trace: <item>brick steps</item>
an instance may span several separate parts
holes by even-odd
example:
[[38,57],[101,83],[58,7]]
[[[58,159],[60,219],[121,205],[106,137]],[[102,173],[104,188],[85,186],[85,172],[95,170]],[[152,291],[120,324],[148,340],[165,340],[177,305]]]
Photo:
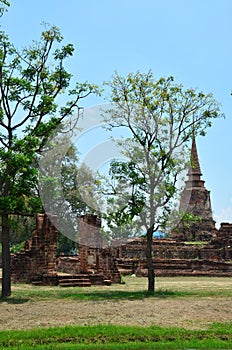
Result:
[[[156,276],[197,276],[228,277],[232,277],[232,264],[218,261],[202,260],[172,259],[162,259],[164,260],[156,259],[154,263],[155,272]],[[118,269],[123,275],[136,273],[137,276],[148,276],[146,260],[130,260],[132,261],[125,260],[125,264],[123,259],[118,259]]]
[[229,272],[222,272],[215,270],[205,270],[201,271],[197,270],[198,271],[192,270],[174,270],[176,269],[170,270],[172,269],[168,270],[155,270],[155,273],[157,277],[165,277],[192,276],[196,276],[201,277],[199,276],[210,277],[232,277],[232,272],[228,271]]
[[59,279],[59,286],[62,287],[89,287],[91,286],[91,282],[88,275],[79,274],[77,275],[68,275],[60,276]]

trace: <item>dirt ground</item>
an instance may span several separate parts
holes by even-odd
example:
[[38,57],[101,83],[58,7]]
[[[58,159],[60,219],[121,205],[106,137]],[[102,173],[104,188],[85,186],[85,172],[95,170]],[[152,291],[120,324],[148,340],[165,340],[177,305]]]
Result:
[[226,322],[231,321],[231,300],[227,299],[220,299],[216,302],[212,299],[208,298],[199,300],[187,299],[172,300],[168,299],[164,300],[148,299],[144,300],[102,301],[90,301],[86,302],[80,301],[56,301],[50,302],[46,301],[32,302],[29,301],[27,304],[15,305],[4,303],[0,306],[1,312],[0,329],[21,329],[43,327],[74,325],[87,325],[106,324],[147,326],[155,324],[165,326],[175,326],[193,329],[205,328],[213,322]]
[[[228,297],[202,297],[198,298],[190,297],[166,298],[146,298],[142,300],[126,300],[82,301],[60,300],[40,300],[36,301],[30,300],[22,304],[16,304],[5,302],[0,303],[0,330],[13,329],[23,329],[39,327],[46,327],[72,325],[90,325],[103,324],[126,325],[149,326],[154,324],[164,326],[175,326],[193,329],[202,329],[207,328],[212,322],[228,322],[232,321],[232,298]],[[171,288],[173,290],[187,290],[194,288],[199,290],[208,289],[232,289],[231,283],[231,279],[218,279],[210,280],[202,279],[198,280],[190,279],[173,279],[161,279],[158,284],[158,288]],[[145,289],[145,278],[142,282],[137,280],[118,287],[122,290]],[[109,288],[117,288],[115,285]]]

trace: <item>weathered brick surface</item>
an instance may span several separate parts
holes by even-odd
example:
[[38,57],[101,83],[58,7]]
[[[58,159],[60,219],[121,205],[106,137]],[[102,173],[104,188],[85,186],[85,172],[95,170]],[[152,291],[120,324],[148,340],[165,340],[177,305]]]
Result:
[[104,248],[104,242],[100,233],[101,222],[97,216],[91,215],[85,215],[79,219],[79,243],[78,247],[79,259],[79,273],[99,274],[102,275],[105,280],[110,280],[114,283],[120,283],[120,275],[117,268],[116,261],[115,251],[110,248]]
[[103,284],[105,280],[109,280],[113,283],[120,283],[120,275],[117,268],[116,261],[115,252],[109,248],[103,249],[103,241],[99,231],[101,226],[101,222],[97,216],[87,215],[80,218],[79,225],[79,255],[70,257],[60,256],[58,259],[56,258],[58,233],[56,228],[50,221],[47,215],[41,213],[37,218],[36,228],[33,233],[32,238],[26,242],[24,251],[16,254],[12,256],[12,279],[16,282],[24,282],[29,283],[31,282],[43,284],[58,284],[58,276],[57,271],[74,275],[81,274],[85,274],[89,275],[92,284]]
[[[225,276],[232,276],[232,224],[228,224],[224,223],[218,231],[217,237],[208,242],[200,244],[188,244],[188,242],[179,242],[171,239],[163,240],[153,240],[154,265],[156,273],[159,276],[192,275]],[[120,247],[117,248],[117,260],[119,271],[124,274],[136,274],[140,276],[147,275],[146,256],[146,240],[142,238],[138,238],[133,240],[129,240]]]
[[79,218],[78,226],[79,240],[78,244],[79,264],[79,268],[78,266],[79,273],[93,273],[99,271],[100,268],[99,263],[99,251],[103,246],[103,241],[99,231],[101,227],[101,222],[96,215],[86,215]]
[[[188,242],[179,242],[172,239],[153,239],[154,265],[157,275],[162,276],[189,275],[231,276],[232,272],[231,262],[232,258],[232,246],[231,242],[232,232],[232,225],[223,223],[221,228],[218,232],[216,238],[209,242],[202,242],[202,244],[188,244]],[[80,245],[79,266],[86,266],[86,273],[92,275],[99,274],[105,278],[117,282],[121,280],[118,272],[125,274],[147,275],[146,260],[146,239],[142,238],[136,238],[125,240],[115,241],[113,247],[109,248],[98,248],[83,246]],[[66,257],[67,266],[72,259]],[[64,271],[76,271],[72,268],[68,268]],[[84,234],[88,234],[86,226]],[[84,257],[84,263],[80,260]]]
[[[15,282],[36,282],[44,284],[57,284],[56,260],[57,246],[58,232],[55,226],[51,222],[46,214],[39,214],[37,217],[36,227],[30,240],[26,242],[25,250],[12,256],[12,277]],[[57,218],[53,218],[54,221]]]
[[72,274],[74,275],[79,273],[79,256],[64,256],[62,255],[57,258],[57,271],[64,273]]
[[[222,261],[198,260],[184,259],[172,259],[170,260],[154,259],[154,264],[155,272],[156,276],[207,276],[214,277],[212,276],[223,277],[232,277],[232,264],[227,263]],[[139,262],[137,271],[135,272],[137,276],[147,276],[147,265],[145,260]]]
[[193,139],[191,153],[191,165],[188,172],[188,177],[181,197],[180,204],[180,210],[184,213],[189,213],[201,219],[201,221],[197,221],[190,223],[188,228],[182,220],[173,234],[174,238],[180,240],[201,241],[210,241],[214,237],[215,231],[215,221],[213,220],[210,196],[210,191],[206,190],[204,183],[206,182],[201,179],[202,174],[199,161],[195,139]]
[[[95,216],[86,216],[80,218],[79,229],[79,255],[70,257],[66,256],[61,256],[56,260],[57,246],[57,230],[46,215],[40,214],[37,218],[37,227],[33,234],[32,238],[26,243],[25,250],[21,253],[15,254],[12,258],[12,278],[17,282],[35,282],[43,284],[57,284],[58,280],[57,271],[70,274],[74,276],[78,274],[87,274],[92,284],[103,284],[105,281],[115,283],[120,283],[120,272],[124,274],[136,274],[140,276],[147,276],[146,255],[146,238],[139,238],[115,241],[113,247],[104,247],[104,243],[99,232],[101,225],[100,220]],[[201,244],[192,245],[182,241],[176,241],[173,239],[153,239],[154,265],[157,276],[195,275],[224,276],[232,276],[232,224],[223,223],[212,240]]]

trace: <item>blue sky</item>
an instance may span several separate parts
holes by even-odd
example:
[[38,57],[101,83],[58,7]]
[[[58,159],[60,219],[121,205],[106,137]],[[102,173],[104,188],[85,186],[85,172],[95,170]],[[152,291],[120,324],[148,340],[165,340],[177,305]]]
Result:
[[[232,98],[230,94],[232,89],[232,42],[231,38],[232,28],[231,14],[232,10],[232,0],[226,0],[115,0],[11,0],[11,6],[9,11],[1,20],[2,27],[9,35],[16,47],[21,48],[39,38],[43,21],[56,25],[60,28],[66,42],[74,43],[76,53],[69,63],[69,69],[77,81],[88,81],[101,85],[103,81],[110,80],[115,69],[122,75],[139,70],[144,73],[151,69],[156,77],[173,75],[178,83],[182,83],[186,88],[195,87],[205,92],[212,92],[214,96],[222,105],[222,111],[227,119],[216,120],[206,136],[197,140],[199,156],[206,186],[211,192],[211,199],[216,222],[225,221],[232,222],[232,188],[231,184],[232,164],[231,160],[232,138]],[[100,98],[87,98],[82,105],[86,107],[105,102]]]

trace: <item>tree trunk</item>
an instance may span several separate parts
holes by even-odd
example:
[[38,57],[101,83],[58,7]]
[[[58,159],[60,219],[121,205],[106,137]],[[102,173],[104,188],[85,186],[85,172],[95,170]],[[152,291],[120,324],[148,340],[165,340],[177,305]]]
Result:
[[2,213],[2,297],[6,297],[11,295],[11,269],[10,252],[9,231],[8,213]]
[[153,232],[153,228],[149,228],[149,229],[147,232],[147,258],[148,276],[148,291],[150,292],[154,292],[155,290],[155,273],[152,258],[152,250]]

